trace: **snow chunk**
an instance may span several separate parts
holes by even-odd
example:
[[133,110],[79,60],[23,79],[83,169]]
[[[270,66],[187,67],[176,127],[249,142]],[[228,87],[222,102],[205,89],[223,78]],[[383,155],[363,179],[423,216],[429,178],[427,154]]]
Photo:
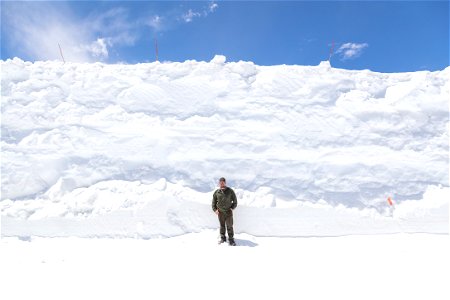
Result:
[[331,68],[331,66],[330,61],[321,61],[318,66],[322,68]]
[[226,56],[222,55],[215,55],[213,59],[209,62],[212,63],[221,65],[224,64],[226,61]]

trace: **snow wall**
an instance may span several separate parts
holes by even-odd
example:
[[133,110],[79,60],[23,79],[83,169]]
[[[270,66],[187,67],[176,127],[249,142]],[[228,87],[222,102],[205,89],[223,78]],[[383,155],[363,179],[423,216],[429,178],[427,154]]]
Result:
[[[322,236],[352,234],[403,232],[448,233],[449,165],[449,108],[450,67],[438,72],[382,73],[336,69],[324,61],[318,66],[258,66],[250,62],[227,62],[224,56],[216,56],[211,62],[153,63],[133,65],[79,64],[50,61],[30,63],[18,59],[1,61],[1,228],[3,236],[76,236],[145,237],[170,236],[216,228],[218,223],[210,208],[212,193],[219,177],[224,176],[237,193],[239,206],[235,213],[235,231],[257,235],[280,236]],[[394,208],[387,204],[387,197],[394,199]]]

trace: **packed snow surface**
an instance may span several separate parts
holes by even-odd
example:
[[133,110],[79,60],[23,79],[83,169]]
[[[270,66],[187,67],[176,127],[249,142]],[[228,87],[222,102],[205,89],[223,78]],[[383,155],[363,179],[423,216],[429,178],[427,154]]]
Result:
[[13,300],[34,299],[60,300],[62,296],[65,300],[94,299],[159,299],[166,300],[179,299],[218,300],[234,298],[239,299],[273,299],[296,300],[300,299],[319,300],[327,299],[366,300],[395,299],[420,300],[426,299],[441,300],[450,300],[450,290],[448,286],[450,279],[450,240],[447,235],[427,234],[359,235],[339,237],[286,238],[266,237],[256,237],[242,233],[236,236],[237,246],[217,245],[214,241],[217,233],[213,231],[205,231],[166,239],[126,239],[40,238],[34,237],[26,241],[11,237],[0,239],[1,293],[3,299]]
[[[1,61],[1,235],[6,236],[156,237],[171,236],[217,228],[217,221],[210,208],[212,193],[219,177],[224,176],[237,193],[239,205],[235,217],[236,232],[262,236],[332,236],[350,234],[408,232],[448,233],[449,165],[448,149],[450,68],[437,72],[383,73],[334,69],[326,61],[317,66],[259,66],[249,62],[227,62],[223,56],[216,56],[211,62],[151,63],[133,65],[81,64],[52,61],[31,63],[17,59]],[[393,208],[386,203],[387,196],[395,200]]]

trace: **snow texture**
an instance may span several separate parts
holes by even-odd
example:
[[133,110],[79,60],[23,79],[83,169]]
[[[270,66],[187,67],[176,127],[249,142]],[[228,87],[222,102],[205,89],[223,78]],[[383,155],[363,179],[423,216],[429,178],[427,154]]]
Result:
[[[210,208],[212,193],[219,177],[224,176],[237,193],[239,206],[236,212],[236,231],[259,236],[322,236],[370,233],[417,232],[448,233],[449,165],[448,149],[450,68],[437,72],[383,73],[334,69],[326,61],[317,66],[258,66],[251,62],[226,62],[225,56],[216,56],[211,62],[151,63],[132,65],[82,64],[51,61],[30,63],[17,59],[1,61],[1,235],[6,236],[156,237],[171,236],[217,228],[217,221]],[[388,206],[386,197],[392,197],[396,207]]]
[[450,240],[447,235],[425,234],[360,235],[319,238],[290,238],[256,237],[245,234],[237,234],[237,247],[215,244],[216,231],[205,231],[166,239],[121,239],[41,238],[33,237],[26,241],[11,237],[0,239],[0,280],[2,284],[1,297],[10,300],[37,299],[58,300],[63,295],[66,300],[93,299],[164,299],[179,299],[218,300],[234,298],[243,299],[308,299],[312,300],[335,299],[358,300],[400,299],[417,300],[429,299],[446,300],[450,299],[450,291],[448,287],[450,264]]

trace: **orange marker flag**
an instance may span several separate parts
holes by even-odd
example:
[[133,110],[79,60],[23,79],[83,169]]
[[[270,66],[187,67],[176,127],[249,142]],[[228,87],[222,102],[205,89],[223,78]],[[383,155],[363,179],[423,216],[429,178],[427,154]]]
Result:
[[390,206],[393,206],[393,202],[390,196],[389,198],[388,196],[387,200]]

